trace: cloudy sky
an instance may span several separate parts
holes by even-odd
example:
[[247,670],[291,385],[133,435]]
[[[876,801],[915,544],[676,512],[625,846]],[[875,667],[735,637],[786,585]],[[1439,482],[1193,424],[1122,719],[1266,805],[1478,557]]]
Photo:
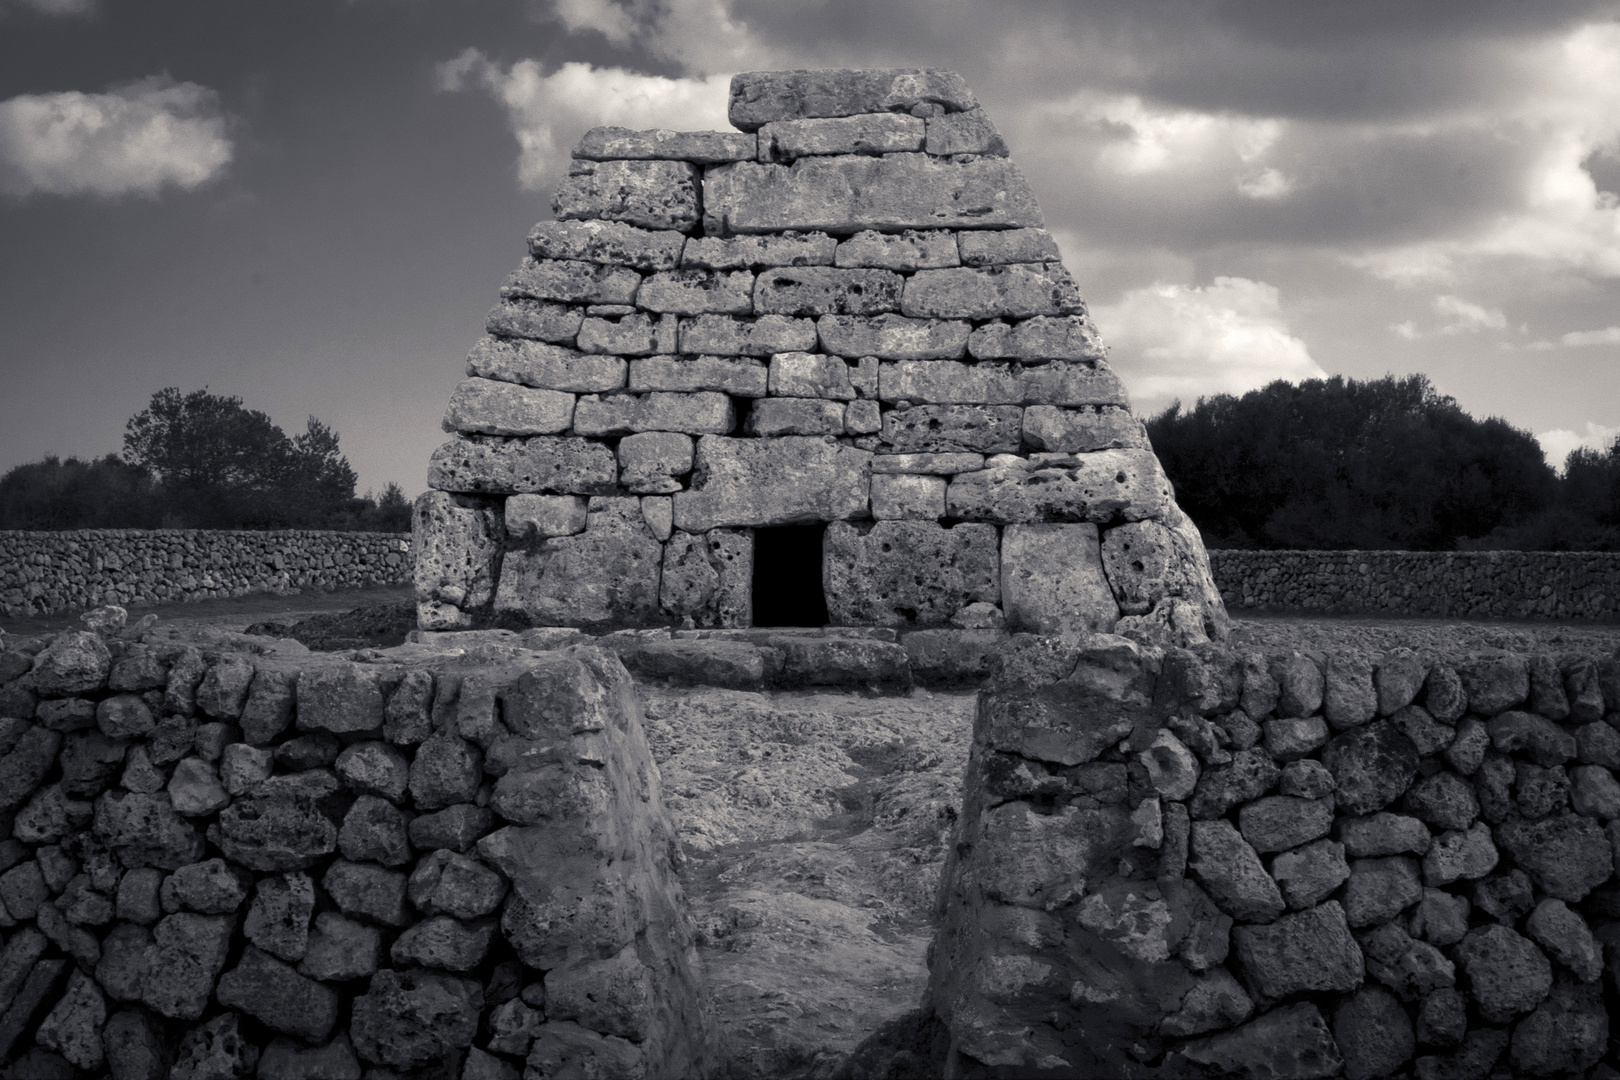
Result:
[[940,66],[962,71],[1007,136],[1142,412],[1281,379],[1423,373],[1475,415],[1499,415],[1539,436],[1553,458],[1620,432],[1620,2],[1562,0],[1214,0],[1083,2],[1000,0],[0,0],[0,469],[50,453],[86,456],[120,449],[123,422],[166,384],[238,395],[294,432],[311,413],[337,428],[364,487],[421,489],[444,403],[502,277],[517,262],[579,135],[589,126],[725,128],[726,83],[734,71],[781,67]]

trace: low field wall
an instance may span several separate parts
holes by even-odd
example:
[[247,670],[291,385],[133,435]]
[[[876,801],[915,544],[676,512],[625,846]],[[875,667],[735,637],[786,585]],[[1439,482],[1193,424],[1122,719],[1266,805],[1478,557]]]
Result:
[[1620,620],[1620,553],[1576,552],[1463,552],[1210,550],[1209,555],[1215,581],[1229,609],[1266,608],[1480,618]]
[[0,531],[0,613],[15,618],[107,604],[148,605],[310,588],[331,589],[402,583],[411,579],[410,539],[402,534],[289,530],[260,532],[212,530],[80,530],[61,532]]

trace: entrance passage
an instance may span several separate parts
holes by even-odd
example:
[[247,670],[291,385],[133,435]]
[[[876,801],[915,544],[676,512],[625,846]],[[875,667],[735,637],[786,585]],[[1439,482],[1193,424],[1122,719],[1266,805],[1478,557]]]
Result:
[[752,589],[753,625],[758,626],[823,627],[829,620],[822,578],[824,522],[806,525],[756,529]]

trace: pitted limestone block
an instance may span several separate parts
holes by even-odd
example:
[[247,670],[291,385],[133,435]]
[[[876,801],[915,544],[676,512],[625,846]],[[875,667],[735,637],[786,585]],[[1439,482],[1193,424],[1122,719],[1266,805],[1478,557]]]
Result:
[[832,265],[837,241],[823,232],[790,232],[785,233],[723,238],[713,237],[696,237],[688,240],[681,265],[715,270],[788,266]]
[[1162,515],[1171,498],[1170,485],[1153,453],[1146,450],[1110,450],[1072,456],[1063,462],[1030,462],[1014,458],[995,459],[983,470],[954,476],[948,492],[948,512],[954,517],[1010,524],[1075,521],[1106,523],[1116,520],[1141,521]]
[[643,312],[611,314],[600,312],[583,320],[577,338],[577,347],[585,353],[636,356],[674,353],[677,344],[678,317],[671,315],[651,316]]
[[939,156],[971,154],[1008,157],[1008,149],[999,132],[982,109],[927,117],[926,149],[929,154]]
[[687,532],[700,533],[718,527],[753,527],[855,518],[867,513],[870,454],[823,438],[790,436],[768,441],[707,435],[699,440],[691,489],[674,494],[675,527]]
[[945,626],[953,613],[974,602],[997,603],[1000,594],[998,541],[993,526],[961,524],[949,529],[929,520],[882,520],[866,529],[840,521],[829,526],[824,540],[823,571],[830,620],[836,625]]
[[[1086,314],[1057,317],[1040,316],[1016,322],[990,322],[974,330],[967,343],[967,352],[976,359],[1012,359],[1034,364],[1052,360],[1090,361],[1097,362],[1105,359],[1107,350],[1095,325]],[[983,234],[997,237],[1001,233]]]
[[856,392],[851,382],[849,365],[841,357],[802,352],[791,352],[774,355],[771,359],[769,369],[769,393],[774,396],[808,398],[822,398],[846,401],[856,398]]
[[673,432],[647,432],[630,435],[620,440],[617,450],[620,468],[620,482],[627,490],[640,494],[667,494],[681,489],[679,478],[690,472],[693,464],[693,441],[689,435]]
[[[1021,437],[1022,411],[1018,406],[956,405],[916,405],[908,409],[894,409],[882,414],[883,427],[880,439],[885,451],[899,454],[1009,453],[1017,452]],[[973,514],[958,515],[974,520]]]
[[908,519],[935,521],[944,516],[947,481],[939,476],[895,473],[874,475],[872,479],[871,496],[872,517],[878,521]]
[[1083,632],[1111,633],[1119,618],[1119,609],[1105,577],[1096,525],[1086,524],[1008,525],[1003,531],[1001,546],[1001,599],[1010,630],[1047,634]]
[[552,200],[553,215],[559,220],[594,219],[622,222],[648,229],[688,231],[698,222],[703,206],[702,170],[685,161],[625,160],[598,162],[574,161]]
[[429,486],[437,490],[475,494],[553,493],[592,494],[611,492],[617,483],[616,464],[610,447],[578,437],[537,436],[528,438],[462,437],[445,444],[433,453],[429,467]]
[[965,231],[956,235],[962,265],[975,267],[1025,263],[1061,263],[1061,256],[1051,233],[1041,227],[1024,229]]
[[591,498],[586,532],[578,535],[540,540],[506,552],[494,606],[495,613],[543,627],[613,624],[645,624],[656,619],[662,545],[654,538],[642,517],[639,500],[633,497],[598,497]]
[[[898,233],[882,233],[870,230],[858,233],[839,243],[834,256],[834,265],[841,267],[871,267],[905,273],[960,265],[957,234],[948,230],[908,230]],[[975,233],[962,235],[1000,235],[996,233]]]
[[844,69],[746,72],[732,77],[727,115],[734,127],[751,132],[769,122],[805,118],[857,116],[870,113],[907,113],[919,104],[938,104],[949,113],[978,108],[977,98],[958,74],[940,69],[899,68],[891,69]]
[[620,127],[602,126],[588,130],[571,154],[576,159],[607,161],[614,160],[671,160],[710,164],[754,158],[757,148],[757,137],[747,133],[712,131],[678,131],[663,129],[636,131]]
[[924,120],[904,114],[879,113],[844,117],[775,121],[764,125],[757,131],[758,145],[757,159],[761,162],[790,162],[800,157],[845,154],[875,155],[922,151],[926,135]]
[[558,433],[566,430],[571,425],[574,408],[574,395],[546,389],[537,389],[485,378],[469,378],[461,381],[452,393],[442,425],[445,431],[520,436]]
[[653,274],[643,282],[637,301],[639,307],[648,311],[686,315],[717,313],[741,315],[751,314],[755,310],[754,299],[755,275],[750,270],[718,271],[698,269],[664,270]]
[[1021,172],[1009,160],[991,157],[934,158],[924,154],[901,153],[879,157],[849,156],[805,157],[789,165],[742,162],[709,168],[704,181],[704,231],[709,235],[772,232],[796,227],[846,235],[870,229],[884,232],[936,228],[1004,228],[1045,225],[1035,198]]
[[1126,614],[1145,614],[1162,598],[1168,596],[1190,596],[1192,592],[1187,581],[1186,552],[1173,531],[1157,521],[1137,521],[1112,528],[1103,534],[1102,557],[1106,573],[1122,612]]
[[768,387],[768,369],[760,360],[739,356],[700,356],[687,357],[657,356],[630,361],[629,388],[633,391],[693,392],[714,391],[738,397],[755,398],[766,396]]
[[626,363],[618,357],[587,355],[568,348],[534,341],[487,336],[479,340],[470,353],[467,362],[467,375],[550,390],[571,393],[596,393],[614,390],[624,385]]
[[1087,406],[1113,406],[1129,408],[1128,396],[1122,382],[1105,364],[1055,361],[1044,365],[1023,368],[1019,376],[1025,405]]
[[845,406],[841,402],[816,398],[770,397],[755,402],[749,413],[744,429],[745,434],[761,437],[835,435],[845,434]]
[[872,460],[872,471],[874,475],[887,473],[950,476],[958,473],[975,471],[984,467],[984,455],[979,453],[957,453],[877,454]]
[[576,404],[573,428],[577,434],[595,437],[625,435],[638,432],[658,431],[694,434],[728,434],[735,426],[735,412],[728,395],[712,392],[681,393],[651,392],[646,394],[584,395]]
[[905,401],[913,403],[1015,405],[1022,403],[1022,393],[1017,373],[1008,364],[990,363],[973,364],[950,361],[885,361],[880,365],[878,398],[884,401]]
[[525,541],[534,537],[544,538],[573,535],[585,531],[588,501],[585,497],[570,495],[555,496],[531,495],[512,495],[505,500],[504,516],[505,536],[515,541]]
[[495,578],[505,531],[499,501],[432,490],[418,497],[413,507],[412,550],[415,594],[418,602],[419,625],[425,629],[447,629],[466,624],[464,613],[486,606],[494,596]]
[[913,317],[981,319],[1071,315],[1085,312],[1075,281],[1061,263],[1036,264],[1015,264],[919,271],[907,279],[901,305],[902,314]]
[[516,298],[499,302],[486,314],[485,329],[490,334],[571,345],[579,332],[584,310],[576,306],[527,298]]
[[719,315],[704,315],[679,321],[679,353],[723,355],[768,356],[781,352],[808,351],[816,347],[817,325],[811,320],[779,315],[766,315],[750,318]]
[[579,304],[633,304],[642,280],[641,275],[632,269],[582,261],[550,259],[539,260],[527,256],[502,284],[500,294],[504,299],[523,298],[558,301]]
[[1143,423],[1123,407],[1108,405],[1070,409],[1044,405],[1032,405],[1025,408],[1023,419],[1023,441],[1026,449],[1037,452],[1080,453],[1106,449],[1149,449],[1149,444]]
[[640,501],[643,519],[651,533],[661,542],[667,541],[673,530],[673,515],[672,500],[666,496],[643,496]]
[[751,625],[751,594],[754,546],[752,533],[745,530],[715,529],[699,535],[678,531],[672,534],[664,550],[660,597],[663,610],[676,617],[689,617],[700,627],[746,627]]
[[758,314],[778,314],[796,316],[818,316],[830,314],[870,316],[898,310],[904,281],[898,274],[883,269],[847,269],[831,267],[776,268],[761,272],[754,286],[753,309]]
[[859,400],[848,403],[845,409],[845,433],[852,436],[865,436],[878,434],[882,427],[882,414],[877,402],[869,400]]
[[560,259],[631,267],[644,271],[670,270],[679,265],[686,238],[681,232],[668,230],[653,231],[616,221],[587,220],[583,221],[542,221],[532,228],[527,239],[530,255],[536,259]]
[[964,354],[971,329],[966,322],[929,319],[913,319],[890,313],[876,316],[826,315],[817,319],[815,324],[823,351],[850,358],[870,356],[896,360],[960,359]]

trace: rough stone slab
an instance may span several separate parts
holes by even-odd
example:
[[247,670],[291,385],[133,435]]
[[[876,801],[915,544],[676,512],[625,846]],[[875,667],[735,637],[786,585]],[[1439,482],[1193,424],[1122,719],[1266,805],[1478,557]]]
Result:
[[842,117],[776,121],[764,125],[757,132],[759,161],[785,163],[807,156],[846,154],[879,155],[923,150],[926,137],[924,120],[904,114],[879,113]]
[[756,398],[767,396],[769,382],[768,369],[760,360],[738,356],[699,356],[657,356],[630,361],[629,388],[633,391],[691,392],[714,391],[739,397]]
[[1104,525],[1118,518],[1133,522],[1160,516],[1170,499],[1170,485],[1151,450],[1109,450],[1073,456],[1066,465],[1028,462],[1010,458],[992,462],[983,470],[954,476],[948,492],[948,512],[955,517],[1008,524],[1041,522],[1090,521]]
[[1003,531],[1001,546],[1001,600],[1009,630],[1046,634],[1071,633],[1085,631],[1110,633],[1121,614],[1104,574],[1096,525],[1084,524],[1010,525]]
[[679,265],[686,238],[683,233],[667,230],[655,231],[643,229],[621,222],[592,220],[588,221],[543,221],[536,224],[528,235],[529,252],[536,259],[563,259],[632,267],[639,270],[652,271],[672,269]]
[[1028,363],[1039,363],[1051,360],[1103,361],[1107,350],[1095,325],[1087,315],[1056,316],[1041,316],[1016,322],[991,322],[974,330],[967,344],[968,353],[977,359],[1013,359]]
[[[957,234],[948,230],[906,230],[899,233],[883,233],[870,230],[858,233],[839,243],[834,258],[834,265],[841,267],[872,267],[905,273],[960,265]],[[962,235],[983,236],[1001,235],[994,231],[966,233]]]
[[891,410],[882,414],[883,427],[880,437],[884,452],[908,455],[921,453],[952,454],[966,452],[989,453],[1015,453],[1019,447],[1021,438],[1022,410],[1016,406],[948,405],[923,405]]
[[583,321],[576,340],[579,349],[584,352],[636,356],[674,353],[677,342],[678,317],[665,314],[656,318],[645,313],[636,313],[586,317]]
[[642,281],[640,274],[631,269],[581,261],[549,259],[541,260],[527,257],[502,283],[500,294],[503,299],[522,298],[592,304],[632,304]]
[[908,317],[982,319],[1072,315],[1085,311],[1075,281],[1061,263],[1044,263],[920,270],[907,279],[900,309]]
[[789,437],[765,441],[706,435],[698,441],[694,478],[690,490],[674,494],[674,526],[688,533],[702,533],[717,527],[757,527],[860,517],[867,512],[870,454],[820,437]]
[[1362,951],[1352,936],[1343,911],[1338,902],[1330,900],[1308,910],[1287,914],[1264,926],[1237,926],[1233,932],[1233,944],[1240,964],[1257,997],[1270,1001],[1300,992],[1350,992],[1364,981],[1365,967]]
[[769,397],[756,402],[750,412],[744,429],[746,434],[762,437],[772,437],[790,435],[843,435],[845,428],[845,406],[837,401],[815,398]]
[[825,315],[815,323],[823,351],[850,358],[871,357],[892,360],[959,359],[963,357],[970,330],[969,324],[957,321],[911,319],[901,315],[889,313],[876,316]]
[[275,1030],[314,1042],[323,1041],[336,1021],[339,1004],[338,994],[330,988],[299,974],[289,965],[249,945],[237,966],[219,978],[216,995],[222,1005],[248,1013]]
[[577,434],[589,436],[610,436],[652,431],[681,432],[697,435],[729,433],[735,426],[735,412],[728,395],[707,391],[692,393],[651,392],[646,394],[584,395],[576,405],[573,427]]
[[829,399],[847,401],[856,398],[856,391],[851,381],[849,365],[840,357],[813,353],[791,352],[774,355],[770,360],[768,386],[772,396]]
[[941,69],[897,68],[893,69],[841,69],[745,72],[732,77],[727,117],[739,130],[752,131],[774,121],[808,118],[855,116],[870,113],[908,112],[917,105],[938,104],[950,113],[978,108],[977,98],[959,74]]
[[1176,1055],[1213,1070],[1217,1075],[1287,1078],[1294,1080],[1320,1080],[1339,1075],[1344,1067],[1344,1060],[1316,1004],[1298,1003],[1274,1010],[1237,1029],[1193,1041],[1178,1049]]
[[755,318],[740,318],[721,315],[704,315],[679,321],[679,353],[758,356],[763,357],[782,352],[808,351],[816,347],[817,325],[815,321],[780,315],[766,315]]
[[699,536],[676,530],[665,545],[660,594],[660,602],[663,610],[676,617],[691,617],[697,626],[730,628],[751,626],[751,611],[754,541],[752,532],[747,530],[714,529]]
[[884,401],[905,401],[914,403],[1015,405],[1022,403],[1022,391],[1017,371],[1011,365],[994,363],[973,364],[951,361],[885,361],[880,366],[878,398]]
[[1129,409],[1129,398],[1123,384],[1111,369],[1102,364],[1058,361],[1039,366],[1022,368],[1019,376],[1024,403],[1028,405],[1049,405],[1069,407],[1097,406],[1113,406]]
[[963,472],[975,471],[983,467],[985,457],[979,453],[952,453],[880,454],[872,459],[872,474],[912,474],[948,476]]
[[1081,453],[1106,449],[1149,449],[1149,444],[1144,425],[1124,407],[1109,405],[1071,409],[1042,405],[1031,405],[1023,411],[1023,440],[1025,448],[1034,452]]
[[882,424],[881,413],[877,402],[869,400],[859,400],[848,403],[845,412],[845,433],[854,436],[868,436],[880,433]]
[[806,267],[802,268],[778,268],[760,273],[754,287],[753,310],[759,314],[778,314],[799,316],[844,315],[874,315],[898,310],[904,281],[898,274],[882,269],[845,269],[830,267]]
[[991,157],[943,159],[921,154],[894,154],[881,157],[848,156],[804,157],[790,165],[742,162],[710,168],[705,179],[704,231],[710,236],[801,229],[845,235],[871,229],[886,232],[938,228],[1008,228],[1045,225],[1036,200],[1021,172],[1010,160]]
[[1023,263],[1061,263],[1061,255],[1054,239],[1048,230],[1041,228],[965,231],[957,235],[961,264],[965,266],[981,267]]
[[611,448],[576,437],[538,436],[526,439],[482,438],[459,438],[440,447],[430,459],[428,482],[431,488],[453,492],[502,494],[525,493],[594,494],[612,492],[616,483],[616,465]]
[[926,126],[926,152],[936,156],[970,154],[1008,157],[1008,149],[999,132],[981,108],[967,111],[927,117]]
[[833,264],[837,240],[821,232],[789,232],[785,233],[723,238],[717,237],[696,237],[688,240],[682,258],[682,266],[718,270],[790,266],[797,267]]
[[[631,435],[620,440],[617,450],[620,467],[620,483],[628,489],[639,494],[667,494],[681,489],[678,478],[690,472],[693,464],[693,443],[689,435],[672,432],[649,432]],[[584,528],[584,516],[582,507],[579,531]]]
[[588,130],[571,154],[574,159],[603,161],[614,160],[670,160],[709,164],[751,159],[756,156],[758,141],[754,135],[748,133],[709,131],[679,131],[664,129],[637,131],[620,127],[600,126]]
[[553,199],[551,208],[557,220],[594,219],[622,222],[652,230],[688,230],[697,224],[702,212],[703,188],[700,168],[683,161],[613,161],[595,162],[575,160]]
[[754,297],[755,275],[749,270],[717,271],[697,269],[680,269],[656,272],[643,281],[637,302],[642,309],[655,312],[688,315],[715,313],[742,315],[752,314],[755,309]]
[[948,529],[932,521],[880,521],[867,530],[842,521],[829,525],[824,543],[824,578],[830,619],[834,624],[897,626],[943,626],[959,610],[972,602],[997,603],[1000,597],[998,540],[993,526],[964,524]]
[[[412,531],[413,582],[424,629],[445,629],[463,623],[463,612],[487,605],[493,596],[495,575],[504,534],[500,509],[488,499],[429,490],[418,497],[413,506]],[[280,698],[273,698],[267,681],[264,695],[256,690],[249,702],[249,713],[270,719],[269,725],[255,724],[257,730],[284,724],[291,718],[291,688]],[[256,742],[269,741],[258,737],[264,730],[249,732]],[[279,726],[269,737],[280,733]]]
[[618,357],[588,355],[565,347],[535,341],[488,336],[479,340],[467,358],[467,375],[567,393],[601,393],[624,386],[626,362]]
[[574,394],[518,385],[514,383],[474,377],[461,381],[452,393],[442,424],[445,431],[515,436],[561,433],[571,425],[574,409]]
[[495,611],[539,626],[648,625],[658,614],[659,575],[663,549],[646,525],[636,497],[596,497],[591,500],[586,531],[579,535],[545,540],[529,548],[507,551],[495,602]]
[[524,541],[534,537],[544,538],[571,535],[585,531],[588,501],[585,497],[570,495],[543,495],[523,494],[510,496],[505,500],[504,515],[506,535],[515,541]]
[[900,473],[873,475],[871,494],[872,517],[879,521],[908,519],[934,521],[944,516],[947,481],[943,477]]

